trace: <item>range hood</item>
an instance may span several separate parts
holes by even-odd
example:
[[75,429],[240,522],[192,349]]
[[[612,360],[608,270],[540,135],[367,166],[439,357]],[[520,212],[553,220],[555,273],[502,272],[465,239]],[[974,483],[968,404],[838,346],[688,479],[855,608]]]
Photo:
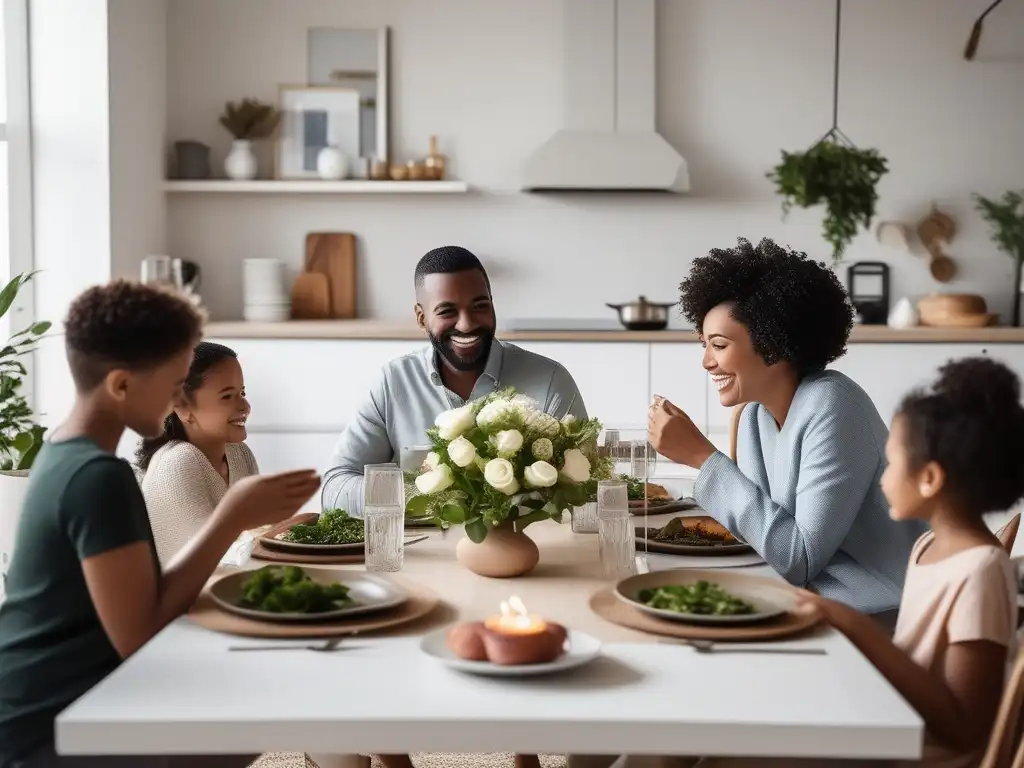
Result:
[[655,0],[565,0],[565,109],[563,127],[529,157],[523,170],[523,190],[532,192],[611,191],[643,191],[684,192],[690,190],[687,162],[655,129],[656,91],[655,37],[656,33]]

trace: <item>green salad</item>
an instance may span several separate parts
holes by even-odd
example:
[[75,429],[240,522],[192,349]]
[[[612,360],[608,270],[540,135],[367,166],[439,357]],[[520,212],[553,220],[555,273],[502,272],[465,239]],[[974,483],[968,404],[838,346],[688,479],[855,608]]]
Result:
[[322,613],[356,604],[349,596],[349,588],[342,583],[322,584],[313,581],[301,568],[293,566],[268,566],[257,571],[242,583],[242,596],[238,604],[241,607],[273,613]]
[[639,601],[650,607],[685,614],[729,616],[748,615],[757,612],[752,604],[731,594],[716,584],[702,580],[688,585],[673,585],[641,590],[638,596]]
[[364,524],[362,520],[350,517],[344,509],[334,509],[323,512],[316,522],[308,524],[297,524],[279,536],[280,540],[296,543],[328,545],[336,545],[360,543],[364,541]]

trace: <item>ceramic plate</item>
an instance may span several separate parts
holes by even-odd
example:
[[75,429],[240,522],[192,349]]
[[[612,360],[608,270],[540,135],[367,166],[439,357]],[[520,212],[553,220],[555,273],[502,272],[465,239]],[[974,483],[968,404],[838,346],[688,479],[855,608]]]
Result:
[[[754,623],[774,618],[792,610],[795,605],[795,591],[781,580],[777,586],[761,578],[725,571],[712,571],[692,569],[675,569],[637,575],[625,579],[617,584],[614,592],[617,598],[645,613],[667,620],[686,623],[712,625]],[[752,614],[719,616],[715,615],[687,614],[650,607],[639,601],[638,595],[643,590],[663,586],[691,584],[702,580],[717,584],[728,592],[752,604],[756,612]]]
[[[231,574],[221,579],[211,586],[210,594],[219,607],[229,612],[259,621],[286,622],[321,621],[381,611],[400,605],[408,599],[406,591],[383,578],[364,573],[312,567],[303,569],[313,580],[323,584],[341,582],[350,588],[349,594],[354,603],[329,611],[315,614],[301,613],[273,613],[238,606],[243,584],[255,571],[243,571]],[[279,568],[283,566],[264,566],[268,568]]]
[[754,551],[750,545],[738,540],[734,543],[727,543],[699,545],[677,544],[648,540],[647,536],[658,528],[645,528],[638,525],[635,529],[636,533],[636,545],[637,551],[647,551],[652,553],[705,556],[734,555],[743,554]]
[[446,638],[448,627],[426,635],[421,640],[420,647],[423,652],[437,659],[449,667],[459,671],[486,676],[509,677],[522,677],[552,674],[581,667],[593,661],[601,655],[601,642],[588,634],[569,629],[565,654],[550,663],[526,665],[499,665],[488,662],[468,661],[457,657],[448,647]]
[[[647,515],[658,515],[690,510],[699,509],[698,503],[693,499],[688,497],[675,500],[648,500]],[[644,515],[643,500],[630,500],[628,504],[630,514],[635,516]]]
[[407,516],[405,518],[405,528],[415,528],[419,529],[428,528],[437,528],[432,518],[419,518]]
[[[274,536],[261,536],[258,541],[265,547],[277,551],[307,554],[315,553],[325,555],[359,554],[364,551],[365,542],[358,542],[347,544],[316,544],[286,541],[278,537],[285,535],[290,528],[278,533]],[[298,522],[294,525],[302,524]]]

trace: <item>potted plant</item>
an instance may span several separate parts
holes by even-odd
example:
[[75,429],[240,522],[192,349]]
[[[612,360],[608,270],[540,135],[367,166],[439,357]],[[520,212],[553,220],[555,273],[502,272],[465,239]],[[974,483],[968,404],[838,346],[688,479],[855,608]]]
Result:
[[509,388],[440,414],[427,434],[433,447],[414,483],[418,493],[407,504],[408,515],[431,518],[441,529],[463,523],[466,536],[456,547],[458,561],[477,574],[495,577],[519,576],[530,571],[540,559],[536,544],[522,532],[530,523],[546,519],[560,520],[563,512],[585,504],[595,479],[611,477],[611,460],[597,455],[597,439],[602,427],[598,420],[557,419],[543,412],[533,401]]
[[878,197],[876,186],[881,177],[888,171],[887,160],[875,149],[860,149],[828,136],[806,152],[782,152],[782,161],[767,176],[776,184],[776,191],[783,199],[783,210],[785,214],[795,205],[806,209],[824,202],[826,209],[823,224],[823,238],[833,247],[833,261],[840,261],[847,247],[856,235],[859,226],[870,227]]
[[[27,488],[29,470],[43,443],[44,428],[35,422],[32,411],[21,391],[25,369],[22,358],[33,352],[39,339],[50,327],[50,322],[38,322],[14,334],[0,351],[0,576],[5,578],[22,501]],[[34,273],[16,275],[0,292],[0,319],[7,314],[21,289],[31,278]],[[0,602],[4,591],[0,581]]]
[[1020,326],[1020,308],[1022,287],[1022,265],[1024,265],[1024,190],[1004,192],[1001,199],[993,201],[978,194],[973,195],[978,210],[991,227],[992,237],[998,248],[1014,260],[1014,295],[1012,315],[1013,326]]
[[225,172],[231,180],[250,180],[257,177],[258,163],[252,147],[252,141],[269,137],[275,130],[280,120],[281,115],[280,111],[255,99],[245,98],[239,103],[227,102],[223,113],[219,119],[220,124],[226,128],[233,137],[232,147],[225,160]]

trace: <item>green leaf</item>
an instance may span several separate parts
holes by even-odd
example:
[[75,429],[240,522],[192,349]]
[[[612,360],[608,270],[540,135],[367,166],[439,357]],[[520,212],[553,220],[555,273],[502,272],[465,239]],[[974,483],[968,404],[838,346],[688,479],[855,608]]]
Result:
[[516,531],[520,532],[526,527],[534,522],[550,519],[551,516],[544,510],[537,510],[514,519],[514,526]]
[[9,310],[16,298],[21,287],[29,278],[19,274],[12,278],[0,292],[0,317],[3,317]]
[[407,502],[406,507],[406,516],[413,517],[421,517],[426,515],[427,510],[430,500],[428,496],[424,495],[414,497]]
[[465,532],[469,539],[475,543],[479,543],[483,542],[487,535],[487,527],[482,518],[478,516],[467,521],[465,525]]
[[453,524],[458,524],[466,522],[467,517],[465,509],[459,505],[450,503],[445,505],[441,511],[441,518],[446,522]]
[[520,506],[533,510],[538,510],[543,508],[547,502],[543,499],[526,499],[519,502]]

